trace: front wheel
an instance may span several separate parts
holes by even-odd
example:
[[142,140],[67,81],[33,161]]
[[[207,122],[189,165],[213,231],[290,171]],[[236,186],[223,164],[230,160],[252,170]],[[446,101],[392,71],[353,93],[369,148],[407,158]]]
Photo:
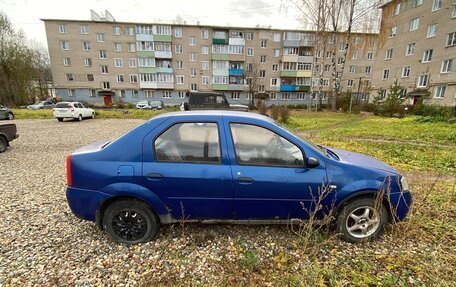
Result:
[[384,227],[388,220],[387,208],[380,202],[380,206],[376,206],[374,199],[368,198],[359,198],[351,201],[343,207],[337,218],[337,228],[343,240],[353,243],[357,243],[365,241],[370,241],[380,236],[384,232]]
[[159,221],[147,204],[140,201],[134,200],[123,200],[119,201],[115,201],[108,206],[103,216],[103,228],[107,234],[113,241],[128,244],[134,244],[147,242],[155,238],[159,228]]
[[8,120],[13,120],[14,118],[14,114],[11,112],[9,112],[8,115]]
[[81,114],[79,114],[77,119],[78,121],[82,121],[82,119],[83,119]]
[[95,117],[95,113],[92,113],[91,116],[92,119],[96,118]]

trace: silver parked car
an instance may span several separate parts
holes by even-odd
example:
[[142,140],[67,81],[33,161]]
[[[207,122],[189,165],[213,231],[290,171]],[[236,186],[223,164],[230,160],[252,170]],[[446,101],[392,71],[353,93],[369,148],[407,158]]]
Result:
[[14,114],[11,110],[6,107],[2,105],[0,105],[0,120],[2,119],[13,120],[14,118]]

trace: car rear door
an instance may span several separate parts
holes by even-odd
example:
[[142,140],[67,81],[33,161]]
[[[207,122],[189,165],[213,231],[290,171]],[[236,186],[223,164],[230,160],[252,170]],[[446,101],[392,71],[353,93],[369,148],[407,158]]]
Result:
[[311,210],[326,177],[326,172],[323,161],[317,168],[305,168],[304,163],[306,159],[306,155],[302,146],[295,138],[291,138],[280,129],[276,129],[274,124],[264,125],[248,122],[240,122],[226,118],[225,127],[229,136],[227,139],[233,177],[234,191],[234,202],[235,218],[241,220],[287,220],[293,218],[308,218],[308,210]]
[[226,151],[225,131],[222,124],[221,117],[215,116],[207,116],[198,119],[192,116],[186,117],[173,118],[163,123],[145,138],[143,144],[143,183],[149,190],[157,195],[166,205],[174,219],[233,219],[233,195],[231,171]]

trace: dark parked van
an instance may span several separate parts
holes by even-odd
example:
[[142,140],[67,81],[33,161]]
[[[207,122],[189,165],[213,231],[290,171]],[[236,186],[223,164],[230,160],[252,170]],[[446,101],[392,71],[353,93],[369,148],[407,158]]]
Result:
[[210,92],[191,92],[187,94],[188,101],[183,103],[183,110],[227,110],[244,111],[248,111],[248,106],[239,104],[229,104],[229,103],[224,94],[220,93]]

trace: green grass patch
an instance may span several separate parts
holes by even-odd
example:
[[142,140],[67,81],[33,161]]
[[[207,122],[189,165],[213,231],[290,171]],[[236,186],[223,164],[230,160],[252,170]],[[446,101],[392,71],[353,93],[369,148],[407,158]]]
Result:
[[300,130],[306,130],[323,128],[342,123],[348,121],[353,120],[359,117],[359,115],[348,114],[342,113],[320,112],[316,112],[298,111],[294,110],[296,111],[292,111],[291,116],[287,125],[289,127],[293,129]]

